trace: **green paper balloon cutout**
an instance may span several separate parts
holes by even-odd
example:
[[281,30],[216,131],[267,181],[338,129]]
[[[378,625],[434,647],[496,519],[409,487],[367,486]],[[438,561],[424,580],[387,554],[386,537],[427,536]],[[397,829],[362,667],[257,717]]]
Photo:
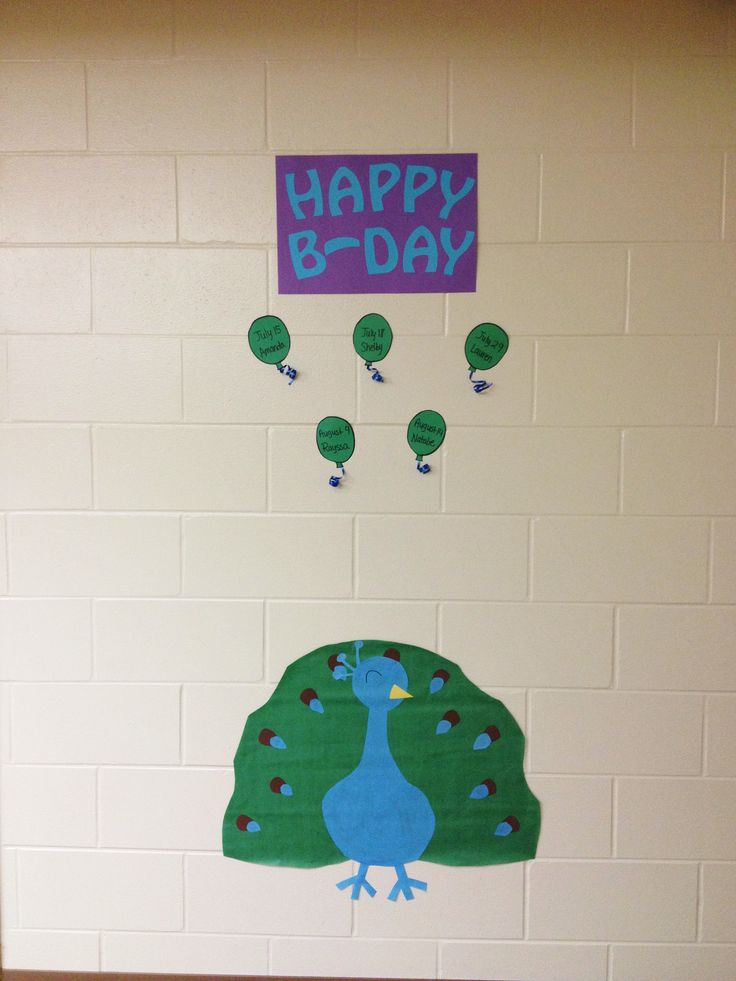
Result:
[[419,412],[412,418],[407,429],[407,440],[410,447],[416,455],[417,469],[422,475],[428,473],[431,469],[428,464],[422,463],[423,457],[434,453],[443,443],[446,433],[446,424],[444,419],[436,410],[427,409]]
[[473,381],[473,374],[477,371],[484,371],[494,367],[500,362],[507,352],[509,345],[509,338],[505,330],[498,325],[490,323],[482,323],[473,328],[467,336],[465,344],[465,356],[468,362],[469,378],[477,394],[490,388],[493,384],[481,380]]
[[355,436],[353,428],[349,422],[342,417],[332,416],[326,416],[318,423],[316,429],[316,442],[320,454],[342,471],[340,475],[334,475],[329,478],[329,486],[338,487],[345,474],[345,463],[352,457],[355,447]]
[[371,379],[380,383],[384,380],[379,371],[373,368],[373,363],[383,360],[389,352],[393,341],[393,332],[389,323],[382,315],[375,313],[369,313],[362,317],[356,324],[353,334],[353,345],[358,356],[364,359],[366,369],[373,372]]
[[275,365],[278,371],[286,376],[289,380],[290,386],[298,375],[296,369],[289,365],[283,363],[289,352],[291,345],[289,332],[285,324],[279,317],[272,315],[265,315],[255,319],[248,330],[248,342],[251,350],[255,357],[264,364]]

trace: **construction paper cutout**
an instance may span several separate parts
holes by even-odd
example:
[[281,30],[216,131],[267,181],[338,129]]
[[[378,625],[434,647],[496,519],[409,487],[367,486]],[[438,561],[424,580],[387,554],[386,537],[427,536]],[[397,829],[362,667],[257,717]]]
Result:
[[280,318],[272,315],[265,315],[255,319],[248,330],[248,340],[252,353],[263,363],[276,366],[278,371],[288,377],[290,386],[297,377],[297,370],[291,366],[283,363],[289,352],[291,344],[290,336],[285,324]]
[[345,464],[353,454],[355,447],[355,438],[354,431],[350,423],[341,417],[327,416],[320,421],[316,428],[316,439],[318,450],[323,457],[334,464],[340,470],[340,474],[333,474],[329,479],[328,483],[333,487],[337,487],[345,476]]
[[[311,868],[352,860],[359,865],[357,873],[336,883],[354,899],[376,893],[368,875],[371,865],[393,867],[397,877],[388,899],[411,899],[428,884],[410,877],[405,866],[415,860],[458,866],[481,866],[528,860],[535,855],[540,823],[540,806],[527,785],[523,771],[524,735],[505,706],[471,682],[457,664],[422,648],[379,640],[326,644],[289,665],[270,699],[248,717],[234,761],[235,788],[223,820],[223,852],[228,857],[259,864]],[[500,735],[483,752],[473,752],[474,738],[492,728]],[[287,749],[277,753],[262,733],[280,733]],[[302,695],[317,692],[323,712],[310,711]],[[244,833],[241,816],[258,825],[259,834]],[[447,678],[441,688],[431,692],[433,677]],[[438,724],[444,718],[455,723],[438,733]]]
[[283,294],[474,292],[476,287],[477,243],[477,154],[436,153],[413,154],[276,156],[276,182],[278,289]]
[[365,360],[365,366],[368,371],[372,372],[371,379],[377,382],[381,382],[385,379],[378,370],[374,370],[373,363],[383,360],[389,352],[393,339],[393,332],[389,323],[381,314],[371,313],[362,317],[356,325],[353,334],[353,345],[357,354]]
[[481,380],[474,380],[473,376],[477,370],[484,371],[496,366],[506,354],[509,346],[509,339],[507,333],[498,325],[490,323],[482,323],[473,328],[467,336],[465,344],[465,355],[468,362],[469,379],[476,393],[480,393],[492,387],[494,383]]
[[422,462],[424,457],[433,453],[441,446],[446,434],[446,423],[442,416],[434,410],[427,409],[421,411],[414,416],[407,427],[407,440],[412,451],[416,453],[417,469],[422,475],[429,472],[431,468],[428,464]]

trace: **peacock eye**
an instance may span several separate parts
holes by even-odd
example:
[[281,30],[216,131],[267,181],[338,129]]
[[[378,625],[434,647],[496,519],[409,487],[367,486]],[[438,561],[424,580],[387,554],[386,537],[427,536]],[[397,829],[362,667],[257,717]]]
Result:
[[366,674],[365,680],[367,685],[375,685],[379,683],[383,680],[380,672],[371,668]]

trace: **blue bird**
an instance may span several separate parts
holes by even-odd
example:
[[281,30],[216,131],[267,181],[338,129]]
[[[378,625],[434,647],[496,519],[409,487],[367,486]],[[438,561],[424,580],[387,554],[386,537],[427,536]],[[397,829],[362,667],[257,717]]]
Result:
[[480,866],[527,860],[535,855],[541,809],[523,777],[524,736],[504,705],[464,676],[461,667],[428,650],[402,643],[399,650],[386,640],[351,641],[352,657],[345,643],[329,643],[290,663],[267,701],[249,715],[234,760],[235,786],[223,819],[223,854],[247,862],[306,869],[352,861],[354,873],[336,883],[353,900],[376,894],[371,867],[379,866],[396,872],[387,898],[413,900],[428,884],[409,875],[410,863],[419,860],[453,866]]
[[369,866],[392,866],[398,876],[388,898],[394,902],[402,893],[408,901],[414,899],[412,889],[426,890],[427,882],[409,878],[404,865],[420,858],[432,838],[435,827],[435,815],[426,795],[407,781],[393,758],[388,739],[388,713],[400,707],[405,699],[412,697],[408,690],[408,678],[395,650],[390,649],[383,655],[360,662],[360,642],[356,642],[356,666],[352,669],[343,658],[334,673],[338,679],[344,679],[352,671],[352,688],[356,698],[369,710],[363,753],[357,767],[328,790],[321,803],[325,824],[332,840],[345,857],[359,863],[358,873],[338,883],[341,890],[352,886],[351,899],[358,899],[363,888],[372,898],[377,890],[366,880]]

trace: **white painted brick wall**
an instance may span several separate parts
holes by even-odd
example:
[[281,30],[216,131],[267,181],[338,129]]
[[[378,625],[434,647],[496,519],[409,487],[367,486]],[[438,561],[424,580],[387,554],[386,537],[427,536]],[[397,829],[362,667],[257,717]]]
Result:
[[[3,963],[5,968],[549,981],[732,981],[736,959],[736,677],[733,652],[736,605],[736,13],[732,5],[686,0],[547,0],[311,0],[4,0],[0,7],[0,612]],[[313,871],[246,867],[219,856],[219,820],[232,783],[231,763],[247,713],[267,700],[288,662],[320,644],[375,634],[440,650],[513,710],[528,734],[527,770],[545,811],[537,861],[473,871],[429,866],[430,891],[411,904],[351,903],[333,887],[341,867]],[[273,156],[282,152],[479,152],[479,262],[476,294],[287,297],[277,294]],[[512,343],[490,393],[475,397],[463,377],[463,335],[482,319],[504,324]],[[267,311],[285,318],[300,379],[293,387],[251,357],[243,337],[251,320]],[[387,315],[396,334],[382,386],[370,384],[349,343],[354,322],[371,308]],[[313,449],[313,425],[326,413],[353,420],[359,445],[339,492],[325,486],[329,468]],[[416,476],[403,432],[422,402],[447,416],[448,438],[428,477]]]

